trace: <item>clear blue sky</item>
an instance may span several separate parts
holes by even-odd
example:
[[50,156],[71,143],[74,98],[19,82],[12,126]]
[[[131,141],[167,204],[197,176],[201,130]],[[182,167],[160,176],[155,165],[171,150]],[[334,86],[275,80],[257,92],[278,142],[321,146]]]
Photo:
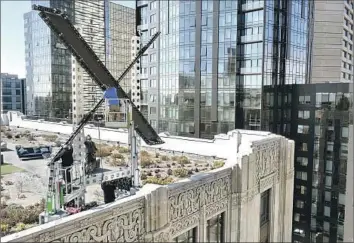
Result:
[[[1,0],[1,72],[4,73],[18,74],[20,78],[24,78],[26,73],[25,70],[24,37],[24,31],[23,14],[31,10],[31,0],[24,1],[12,0]],[[122,0],[120,1],[112,1],[129,7],[135,8],[135,0]]]

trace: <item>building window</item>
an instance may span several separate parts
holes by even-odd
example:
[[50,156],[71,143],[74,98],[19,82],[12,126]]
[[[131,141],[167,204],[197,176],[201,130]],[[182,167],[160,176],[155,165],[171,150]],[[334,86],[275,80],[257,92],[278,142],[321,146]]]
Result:
[[296,207],[298,208],[302,208],[300,209],[304,208],[304,201],[298,200],[296,202]]
[[304,157],[297,157],[297,161],[299,165],[303,166],[307,166],[308,164],[308,158]]
[[296,131],[300,134],[308,134],[309,132],[309,126],[307,125],[298,125],[298,131]]
[[326,163],[326,172],[328,173],[332,173],[333,162],[331,160],[327,160]]
[[330,227],[330,223],[328,222],[324,222],[323,224],[323,228],[325,232],[329,233]]
[[156,75],[156,67],[150,67],[150,75]]
[[344,143],[342,143],[340,149],[340,156],[345,157],[347,157],[348,153],[348,145]]
[[347,57],[347,53],[344,51],[342,51],[343,55],[343,57],[347,58],[345,57]]
[[152,102],[156,102],[157,98],[156,100],[156,95],[150,95],[150,97],[149,101]]
[[329,188],[331,188],[332,184],[332,177],[327,175],[325,178],[325,186]]
[[156,113],[156,107],[150,107],[150,113],[151,115],[155,115]]
[[260,218],[260,227],[269,221],[269,214],[270,212],[269,207],[270,193],[270,189],[269,189],[262,193],[261,198]]
[[195,243],[196,241],[196,235],[197,229],[196,227],[180,235],[174,239],[174,242],[179,243]]
[[150,31],[150,36],[153,36],[156,32],[156,28],[154,27],[155,28],[151,28]]
[[305,186],[296,185],[295,188],[300,191],[298,192],[302,195],[306,195],[307,189]]
[[150,80],[149,83],[149,87],[154,88],[156,88],[157,84],[156,80]]
[[330,207],[326,206],[324,206],[324,214],[326,217],[330,217]]
[[299,104],[310,104],[311,103],[310,100],[310,96],[299,96]]
[[299,171],[297,171],[296,174],[296,178],[302,180],[306,181],[307,179],[307,172]]
[[222,213],[212,218],[207,221],[207,242],[223,243],[224,241],[224,214],[226,213]]
[[150,55],[150,62],[156,62],[156,54],[154,53]]
[[298,111],[298,118],[307,119],[311,118],[310,117],[310,111]]
[[349,132],[349,128],[347,127],[343,127],[342,130],[342,137],[344,138],[348,138]]
[[308,148],[307,143],[302,143],[300,148],[301,150],[302,151],[306,151],[304,152],[308,151]]
[[150,16],[150,23],[155,23],[156,21],[156,14],[154,14]]

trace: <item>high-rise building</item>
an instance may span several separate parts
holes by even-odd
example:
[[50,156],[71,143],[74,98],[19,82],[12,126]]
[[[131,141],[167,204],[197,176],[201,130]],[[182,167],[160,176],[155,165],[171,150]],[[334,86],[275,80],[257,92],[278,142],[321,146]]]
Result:
[[353,60],[354,56],[353,47],[353,16],[354,4],[353,0],[344,0],[340,1],[336,0],[326,0],[322,1],[312,1],[314,5],[313,12],[313,24],[311,33],[314,35],[309,39],[312,39],[312,53],[310,61],[310,66],[312,70],[310,73],[310,83],[318,83],[330,81],[339,81],[344,82],[353,81]]
[[[136,30],[135,21],[135,9],[131,8],[112,2],[107,2],[107,6],[105,10],[106,17],[105,15],[106,41],[106,66],[113,76],[117,79],[121,73],[122,73],[131,61],[131,43],[132,37],[136,35],[135,28]],[[131,81],[130,75],[126,75],[126,76],[120,83],[121,87],[129,94]]]
[[352,95],[350,91],[350,84],[341,82],[333,83],[326,83],[274,86],[264,86],[263,113],[263,129],[281,134],[295,141],[295,175],[293,229],[293,242],[344,242],[344,225],[347,220],[352,226],[352,214],[348,214],[346,210],[352,210],[352,204],[348,203],[346,199],[347,191],[352,198],[352,184],[348,188],[346,181],[352,175],[352,171],[348,171],[352,162],[348,155],[350,140],[349,126],[352,122]]
[[[73,23],[79,31],[81,35],[93,50],[100,60],[104,63],[106,62],[106,48],[105,25],[105,8],[107,0],[103,1],[99,0],[86,1],[82,0],[74,0],[75,15]],[[73,92],[73,96],[72,100],[73,104],[73,118],[80,118],[85,113],[89,112],[102,97],[102,91],[92,79],[90,75],[86,71],[82,69],[80,65],[76,63],[76,60],[73,56],[72,65],[72,84],[74,89],[74,86],[79,86],[77,92]],[[76,109],[77,102],[81,104],[82,110]],[[101,110],[97,112],[103,112]]]
[[27,80],[18,78],[18,75],[5,73],[1,73],[1,115],[4,111],[5,114],[8,111],[17,111],[21,112],[25,114],[26,110],[26,81]]
[[235,128],[258,130],[261,128],[261,107],[262,85],[293,83],[305,83],[307,73],[308,35],[311,13],[311,1],[237,1],[233,0],[223,1],[137,1],[137,30],[143,45],[157,31],[162,31],[159,39],[141,60],[141,74],[137,78],[141,84],[141,109],[146,111],[150,123],[159,131],[166,131],[176,135],[210,138],[219,133],[225,133]]
[[[24,14],[25,53],[26,69],[27,101],[27,115],[32,116],[50,118],[58,117],[59,118],[65,118],[69,116],[71,105],[71,52],[65,48],[55,35],[50,30],[44,22],[38,15],[38,11],[31,11]],[[58,1],[50,0],[45,1],[32,1],[32,4],[38,4],[44,6],[65,10],[71,21],[73,16],[73,1],[69,0]]]
[[[25,14],[26,67],[28,84],[28,97],[29,115],[47,118],[67,118],[71,117],[79,119],[83,113],[88,112],[102,96],[102,91],[76,61],[72,55],[51,31],[34,10]],[[32,3],[59,9],[66,11],[72,22],[103,63],[105,63],[112,74],[116,77],[121,73],[131,60],[130,45],[131,39],[135,32],[135,10],[111,2],[98,0],[88,1],[79,0],[71,1],[59,1],[49,0],[47,1],[32,1]],[[121,84],[129,90],[130,79],[129,74]]]

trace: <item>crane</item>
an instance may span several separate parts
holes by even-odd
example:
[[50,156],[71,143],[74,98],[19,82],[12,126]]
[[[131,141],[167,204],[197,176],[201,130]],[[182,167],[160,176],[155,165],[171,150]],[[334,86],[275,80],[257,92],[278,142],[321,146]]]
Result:
[[[138,136],[148,145],[156,145],[164,143],[149,123],[119,85],[120,82],[149,47],[158,37],[160,32],[155,33],[149,42],[143,47],[139,51],[136,56],[116,81],[111,74],[70,21],[66,13],[57,9],[45,7],[38,5],[33,5],[32,9],[38,11],[40,17],[58,37],[65,46],[70,50],[82,67],[91,77],[94,81],[104,92],[110,90],[114,89],[116,93],[116,98],[123,102],[122,109],[126,114],[126,122],[129,133],[129,141],[131,149],[131,168],[126,170],[114,172],[107,174],[96,175],[89,177],[85,176],[85,171],[82,166],[84,162],[80,163],[79,171],[80,175],[77,185],[77,190],[70,190],[73,192],[68,194],[68,185],[63,186],[59,176],[62,169],[57,161],[64,153],[64,146],[72,143],[74,139],[92,118],[96,110],[104,103],[109,104],[104,96],[88,113],[84,115],[68,139],[55,155],[51,159],[48,164],[49,170],[49,177],[47,195],[47,203],[46,212],[40,217],[40,221],[47,222],[62,216],[63,205],[67,202],[75,200],[80,204],[84,203],[84,197],[86,185],[90,183],[100,183],[111,180],[129,179],[131,187],[139,187],[138,160]],[[63,195],[64,188],[66,188],[66,196]]]

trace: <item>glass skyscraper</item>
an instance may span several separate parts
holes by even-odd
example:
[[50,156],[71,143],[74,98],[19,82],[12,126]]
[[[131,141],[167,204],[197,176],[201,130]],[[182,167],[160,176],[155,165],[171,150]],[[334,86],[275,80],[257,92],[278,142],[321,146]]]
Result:
[[[81,101],[82,112],[88,112],[102,96],[102,92],[84,70],[80,67],[76,67],[70,51],[59,41],[55,35],[38,15],[38,11],[30,11],[24,15],[25,31],[25,42],[27,90],[28,115],[48,119],[66,119],[77,115],[76,103]],[[37,4],[66,11],[71,21],[80,32],[87,43],[91,46],[102,62],[106,64],[110,72],[116,77],[123,71],[131,60],[130,44],[132,36],[135,35],[135,10],[108,1],[94,0],[90,1],[76,0],[69,0],[59,1],[49,0],[47,1],[32,1],[32,4]],[[130,78],[126,77],[121,84],[129,91]],[[75,91],[78,88],[76,84],[80,85],[80,100]]]
[[[30,116],[50,118],[65,118],[69,116],[69,112],[71,108],[71,52],[65,48],[40,17],[36,11],[32,11],[24,14],[25,51],[27,90],[27,114]],[[50,1],[32,1],[32,4],[36,4],[65,10],[70,18],[72,18],[73,2],[69,0],[57,1],[52,0]]]
[[206,138],[212,138],[215,134],[224,133],[235,128],[261,130],[261,107],[262,85],[304,83],[307,75],[308,31],[311,15],[310,1],[283,1],[279,0],[259,1],[255,0],[205,1],[188,0],[186,1],[136,1],[137,11],[137,29],[140,34],[143,44],[157,31],[162,31],[158,41],[141,60],[141,109],[146,111],[150,122],[159,132],[168,131],[170,134]]

